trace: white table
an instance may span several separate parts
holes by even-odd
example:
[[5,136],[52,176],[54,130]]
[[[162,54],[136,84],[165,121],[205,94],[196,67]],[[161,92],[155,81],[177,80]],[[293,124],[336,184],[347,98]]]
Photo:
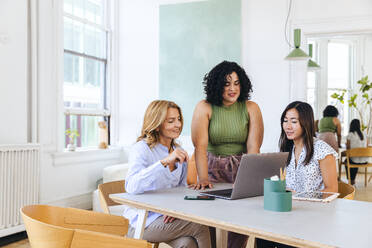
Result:
[[[198,195],[197,191],[181,187],[171,189],[149,192],[137,195],[125,194],[113,194],[109,197],[117,202],[131,206],[139,209],[140,216],[137,223],[136,234],[137,239],[142,237],[147,211],[152,211],[194,222],[215,227],[219,229],[240,233],[295,246],[306,247],[372,247],[372,203],[351,200],[337,199],[330,203],[325,203],[298,201],[293,201],[293,208],[291,212],[271,212],[263,209],[263,197],[256,197],[238,200],[227,200],[217,199],[213,201],[201,201],[191,200],[187,201],[183,199],[185,195]],[[225,231],[218,242],[220,247],[226,247]],[[228,184],[217,184],[215,188],[228,188]]]

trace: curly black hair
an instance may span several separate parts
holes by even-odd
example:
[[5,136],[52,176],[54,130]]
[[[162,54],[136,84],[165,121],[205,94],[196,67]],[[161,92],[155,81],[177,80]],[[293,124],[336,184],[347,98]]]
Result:
[[237,101],[244,101],[250,99],[250,94],[252,91],[252,86],[251,82],[246,73],[245,70],[236,63],[235,62],[223,61],[217,65],[208,73],[204,77],[203,81],[204,87],[204,91],[206,95],[206,101],[214,105],[221,106],[223,102],[223,95],[225,83],[227,82],[227,76],[231,74],[232,72],[236,72],[238,76],[240,83],[240,94]]
[[323,112],[323,117],[336,117],[340,114],[339,113],[337,109],[337,108],[332,105],[328,105],[328,107],[327,105]]

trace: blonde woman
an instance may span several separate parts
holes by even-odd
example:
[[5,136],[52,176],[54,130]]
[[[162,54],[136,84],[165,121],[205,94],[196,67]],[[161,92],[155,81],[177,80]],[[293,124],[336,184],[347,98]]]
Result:
[[[147,191],[182,186],[186,186],[187,168],[188,154],[180,146],[176,144],[175,139],[179,137],[183,127],[183,119],[180,107],[173,102],[161,100],[157,100],[150,103],[145,114],[141,133],[129,156],[130,169],[126,178],[125,186],[128,193],[135,194],[139,194]],[[208,227],[194,223],[178,219],[149,211],[143,238],[151,242],[165,242],[174,247],[190,247],[211,248],[210,236]],[[133,236],[137,218],[137,213],[135,209],[127,208],[124,212],[124,217],[128,218],[130,222],[130,227],[128,233],[129,238]]]

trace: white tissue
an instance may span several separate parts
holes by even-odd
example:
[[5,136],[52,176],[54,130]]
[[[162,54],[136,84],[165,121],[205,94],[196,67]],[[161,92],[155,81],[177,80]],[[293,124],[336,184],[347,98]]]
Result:
[[279,177],[276,175],[273,176],[269,179],[272,181],[279,181]]

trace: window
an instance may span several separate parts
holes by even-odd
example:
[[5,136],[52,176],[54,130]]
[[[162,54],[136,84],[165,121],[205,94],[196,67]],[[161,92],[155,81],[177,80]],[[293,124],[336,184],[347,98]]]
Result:
[[328,85],[327,94],[328,104],[336,106],[339,111],[339,118],[341,122],[342,130],[343,128],[342,134],[346,136],[348,131],[348,127],[350,122],[349,113],[349,108],[347,103],[343,104],[339,103],[336,99],[332,98],[331,99],[331,95],[342,90],[346,90],[345,99],[349,98],[347,90],[348,91],[351,87],[353,67],[351,57],[353,47],[349,42],[335,41],[330,40],[328,44]]
[[[344,104],[339,103],[337,100],[331,97],[333,93],[351,89],[355,80],[355,72],[356,68],[355,59],[355,41],[353,38],[347,39],[340,39],[319,38],[312,40],[311,38],[308,42],[313,44],[314,49],[314,53],[320,57],[316,61],[320,64],[321,68],[319,71],[308,72],[307,101],[313,106],[316,120],[322,118],[322,113],[326,105],[334,105],[339,111],[339,117],[342,125],[342,135],[347,136],[348,128],[351,119],[350,116],[350,110],[347,102]],[[345,99],[348,99],[348,94],[346,91]]]
[[[64,42],[64,72],[63,95],[65,120],[65,130],[70,129],[77,130],[80,135],[76,138],[76,145],[80,147],[98,146],[98,121],[105,121],[110,131],[110,113],[108,101],[108,72],[109,30],[107,14],[107,0],[64,0],[63,8]],[[65,147],[69,142],[67,135],[65,141]]]

